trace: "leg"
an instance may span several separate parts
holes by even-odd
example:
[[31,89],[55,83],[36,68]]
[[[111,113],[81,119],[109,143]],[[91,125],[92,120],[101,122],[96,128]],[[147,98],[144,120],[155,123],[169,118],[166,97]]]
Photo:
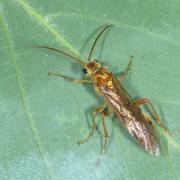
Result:
[[49,76],[56,76],[61,77],[68,81],[75,83],[83,83],[81,84],[86,83],[92,83],[92,81],[91,80],[81,79],[75,79],[71,77],[66,76],[61,74],[49,72],[48,75]]
[[[171,135],[173,136],[180,135],[180,130],[179,129],[177,130],[172,131],[168,130],[161,122],[157,124],[161,127],[167,132]],[[147,113],[143,112],[143,114],[145,118],[145,120],[151,124],[152,124],[153,127],[153,123],[150,117]]]
[[145,104],[150,105],[151,109],[150,111],[154,117],[158,124],[161,124],[161,122],[160,118],[157,113],[151,101],[145,98],[141,98],[143,99],[138,99],[133,102],[139,106]]
[[[150,105],[151,109],[151,111],[149,108],[149,110],[152,114],[155,120],[157,121],[158,125],[162,127],[165,131],[169,131],[161,122],[160,118],[157,113],[154,106],[153,105],[151,101],[145,98],[140,99],[135,100],[134,104],[135,103],[139,106],[145,104]],[[147,115],[145,115],[145,119],[148,121],[151,121],[152,122],[149,116]]]
[[143,111],[143,115],[145,119],[148,123],[152,124],[152,120],[148,114],[144,112]]
[[104,137],[105,139],[102,151],[101,151],[102,153],[104,149],[105,150],[107,142],[107,140],[108,136],[109,138],[108,133],[105,123],[105,117],[109,116],[107,115],[109,114],[105,111],[104,110],[101,114],[102,118],[102,122],[104,131]]
[[[160,118],[159,121],[157,125],[163,129],[163,131],[161,132],[164,136],[168,142],[169,143],[174,146],[174,148],[178,149],[179,150],[180,150],[180,146],[179,145],[172,137],[172,136],[179,135],[180,135],[180,130],[176,130],[172,132],[163,125],[160,121]],[[145,118],[145,120],[151,124],[152,125],[152,129],[153,127],[152,121],[149,115],[147,115],[144,111],[143,114]],[[140,103],[139,103],[140,105],[143,104],[143,100],[142,98],[142,102],[140,98]],[[151,104],[153,103],[150,103],[153,108],[154,109],[153,105]]]
[[89,134],[84,140],[80,141],[78,141],[78,144],[81,144],[87,142],[93,133],[96,128],[96,124],[95,120],[97,113],[100,113],[104,108],[104,104],[102,105],[97,106],[93,112],[93,121],[92,128]]
[[100,162],[102,159],[105,152],[107,143],[107,139],[109,136],[108,137],[108,133],[105,123],[105,117],[107,117],[109,115],[108,112],[104,111],[101,113],[102,119],[102,121],[104,133],[104,144],[101,150],[100,156],[99,157],[96,163],[96,167],[97,166],[101,163]]
[[120,81],[123,81],[129,72],[132,65],[132,62],[133,56],[130,55],[129,62],[128,66],[126,68],[121,74],[118,78]]

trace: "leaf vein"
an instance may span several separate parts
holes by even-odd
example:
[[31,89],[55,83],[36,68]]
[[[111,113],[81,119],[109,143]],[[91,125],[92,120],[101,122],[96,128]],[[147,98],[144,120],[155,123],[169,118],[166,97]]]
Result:
[[124,28],[129,29],[142,33],[146,34],[154,38],[156,38],[160,39],[164,41],[166,41],[177,46],[180,46],[180,42],[172,38],[165,35],[163,35],[159,33],[154,32],[142,27],[139,27],[131,25],[128,24],[120,21],[111,19],[112,18],[105,18],[93,15],[88,14],[84,14],[76,12],[60,12],[56,13],[53,13],[46,16],[49,19],[55,18],[60,16],[64,16],[83,17],[97,21],[102,22],[107,24],[107,23],[111,24]]
[[81,57],[81,55],[79,51],[69,42],[50,24],[46,19],[25,1],[23,0],[17,0],[21,5],[26,12],[31,16],[32,16],[40,23],[46,28],[47,28],[49,32],[55,36],[57,40],[67,48],[73,53],[79,57]]
[[7,46],[8,46],[12,62],[12,65],[15,73],[17,84],[22,102],[24,110],[27,116],[28,121],[34,137],[37,147],[48,173],[49,179],[53,179],[52,176],[52,172],[50,167],[46,156],[42,146],[40,142],[40,137],[39,137],[35,123],[35,122],[33,119],[32,114],[29,108],[28,103],[25,92],[25,88],[24,88],[21,76],[21,73],[16,60],[16,54],[15,52],[13,43],[10,35],[9,32],[8,24],[7,24],[5,19],[2,13],[0,11],[0,23],[2,24],[3,30],[5,34],[5,37],[7,41]]

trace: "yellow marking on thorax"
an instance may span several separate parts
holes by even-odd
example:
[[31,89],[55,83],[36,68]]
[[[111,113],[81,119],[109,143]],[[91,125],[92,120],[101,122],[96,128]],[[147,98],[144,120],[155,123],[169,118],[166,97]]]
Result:
[[97,82],[103,85],[107,85],[109,88],[113,89],[112,75],[110,73],[106,72],[100,72],[102,73],[97,73],[95,78]]
[[107,84],[109,86],[107,87],[113,88],[113,85],[112,80],[109,80]]

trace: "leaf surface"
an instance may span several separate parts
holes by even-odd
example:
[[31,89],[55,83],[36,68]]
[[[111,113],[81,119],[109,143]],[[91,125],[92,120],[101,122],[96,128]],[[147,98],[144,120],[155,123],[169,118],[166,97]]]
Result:
[[[99,166],[95,166],[101,148],[103,137],[96,132],[88,142],[80,146],[77,145],[77,141],[87,136],[89,130],[87,121],[91,123],[91,112],[95,106],[102,102],[101,98],[97,96],[91,85],[84,86],[70,83],[55,77],[48,77],[48,71],[57,72],[77,78],[83,78],[82,67],[68,58],[44,49],[30,48],[35,45],[46,45],[64,50],[69,53],[86,60],[91,46],[99,29],[104,25],[109,24],[115,25],[105,33],[98,43],[92,58],[98,59],[105,64],[115,73],[123,72],[128,63],[129,54],[134,56],[132,70],[124,82],[125,86],[134,98],[145,97],[150,98],[155,105],[163,123],[170,129],[180,129],[179,117],[180,95],[180,21],[180,1],[158,0],[146,1],[115,0],[111,1],[107,0],[102,1],[88,0],[84,1],[78,0],[73,1],[59,0],[30,1],[24,0],[1,0],[0,5],[0,116],[0,173],[1,179],[44,179],[84,179],[88,180],[95,179],[107,179],[148,180],[157,179],[161,180],[168,179],[180,179],[180,158],[179,137],[170,138],[164,131],[159,133],[162,141],[166,140],[161,157],[151,156],[140,147],[130,136],[117,119],[107,118],[107,125],[110,137],[107,150]],[[98,117],[100,129],[102,134],[100,115]]]

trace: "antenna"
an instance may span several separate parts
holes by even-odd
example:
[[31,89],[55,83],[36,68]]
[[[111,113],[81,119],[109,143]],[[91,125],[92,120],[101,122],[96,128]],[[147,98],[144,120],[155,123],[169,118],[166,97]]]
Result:
[[92,46],[88,57],[88,62],[91,58],[91,56],[95,47],[98,40],[105,30],[114,25],[108,25],[104,27],[97,36]]
[[47,49],[53,51],[55,51],[59,53],[69,57],[80,63],[82,66],[85,66],[86,63],[80,59],[71,55],[66,52],[59,50],[58,49],[46,46],[32,46],[32,48],[42,48]]

